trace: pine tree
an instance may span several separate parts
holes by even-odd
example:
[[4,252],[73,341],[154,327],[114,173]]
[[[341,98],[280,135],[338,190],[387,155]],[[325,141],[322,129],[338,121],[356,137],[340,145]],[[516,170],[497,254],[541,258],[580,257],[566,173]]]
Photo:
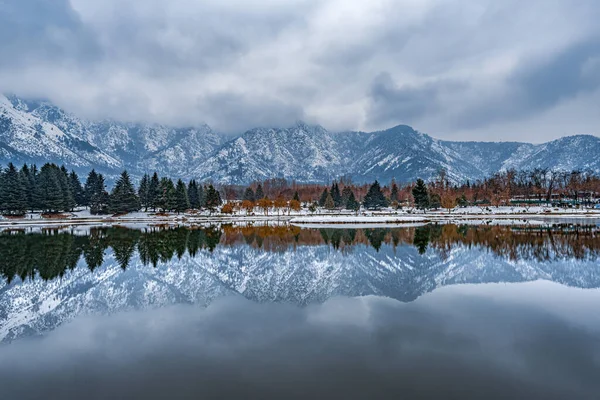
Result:
[[415,186],[412,190],[412,192],[416,208],[423,210],[429,208],[430,203],[429,199],[429,195],[427,187],[425,183],[422,179],[418,179]]
[[341,206],[347,209],[352,209],[348,207],[348,202],[350,198],[353,193],[352,189],[348,186],[345,186],[343,190],[342,189],[341,200]]
[[206,191],[206,207],[211,211],[213,211],[222,204],[222,201],[219,192],[212,186],[214,185],[209,185]]
[[331,210],[335,208],[335,204],[333,199],[330,193],[329,193],[326,198],[324,204],[324,208],[328,210]]
[[325,188],[324,191],[323,191],[318,203],[320,207],[324,207],[328,196],[329,196],[329,193],[327,188]]
[[160,181],[157,173],[155,171],[150,181],[148,195],[148,207],[153,209],[153,211],[156,211],[156,208],[160,206],[158,204],[161,194]]
[[257,201],[256,200],[255,194],[251,187],[248,187],[245,191],[244,193],[243,200],[253,202]]
[[32,213],[35,208],[35,178],[33,166],[31,170],[28,165],[24,164],[20,172],[23,183],[25,188],[27,207]]
[[175,210],[177,213],[186,211],[190,206],[187,189],[185,184],[180,178],[177,182],[175,192],[176,201]]
[[187,191],[189,202],[190,208],[195,209],[200,209],[200,202],[198,186],[196,181],[192,179],[189,183],[188,186]]
[[118,214],[138,211],[140,208],[140,203],[134,187],[127,172],[128,171],[123,171],[120,177],[117,181],[110,195],[109,208],[112,213]]
[[360,208],[360,204],[356,199],[354,193],[355,192],[350,191],[349,197],[345,207],[349,210],[358,211]]
[[295,191],[294,195],[293,196],[293,200],[298,202],[298,203],[302,202],[300,200],[300,197],[298,191]]
[[261,185],[262,184],[258,184],[255,194],[255,200],[257,201],[262,199],[266,196],[265,195],[263,191],[263,189]]
[[150,177],[146,172],[143,176],[138,189],[138,197],[140,201],[140,206],[144,208],[144,211],[148,212],[149,202]]
[[5,207],[6,202],[5,201],[6,191],[6,187],[4,181],[4,172],[1,166],[0,167],[0,214],[4,213],[5,211],[4,207]]
[[3,181],[4,190],[3,201],[3,209],[10,214],[16,215],[20,215],[24,214],[28,207],[26,189],[23,177],[14,165],[14,164],[10,162],[4,174]]
[[68,211],[72,211],[76,205],[73,194],[70,188],[69,177],[69,173],[64,165],[60,167],[60,172],[59,179],[61,188],[61,192],[63,200],[63,210]]
[[175,187],[171,179],[164,177],[160,179],[159,191],[159,195],[156,203],[156,207],[163,211],[168,211],[172,210],[176,208],[176,204]]
[[342,201],[340,192],[339,187],[337,183],[333,183],[331,189],[330,193],[335,205],[335,209],[342,206]]
[[440,194],[436,193],[432,193],[430,196],[429,203],[429,207],[434,209],[436,210],[440,208],[441,206],[441,198]]
[[98,176],[94,168],[88,174],[86,181],[84,185],[84,202],[82,205],[86,206],[90,206],[92,197],[94,193],[93,193],[97,183]]
[[377,209],[388,206],[388,201],[381,190],[380,184],[376,180],[370,187],[367,194],[364,199],[363,204],[365,208],[372,209]]
[[73,196],[76,205],[84,205],[85,200],[84,191],[77,173],[73,169],[69,176],[69,187]]
[[205,188],[201,185],[198,185],[198,193],[199,209],[206,207],[206,192]]
[[105,180],[103,175],[98,173],[93,169],[88,175],[84,188],[86,202],[89,207],[92,214],[100,214],[106,212],[109,199],[109,195],[106,191]]
[[39,176],[36,183],[36,196],[39,202],[41,210],[56,213],[64,210],[65,205],[63,191],[62,193],[63,188],[61,184],[61,177],[63,174],[56,165],[47,163],[41,168]]
[[392,180],[391,190],[391,194],[390,199],[392,202],[398,202],[399,200],[399,190],[395,180]]

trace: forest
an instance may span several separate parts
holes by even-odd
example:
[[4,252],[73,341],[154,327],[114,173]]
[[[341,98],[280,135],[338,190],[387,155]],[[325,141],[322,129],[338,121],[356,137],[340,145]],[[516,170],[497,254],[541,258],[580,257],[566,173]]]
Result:
[[20,169],[11,163],[5,168],[0,168],[0,213],[6,216],[20,217],[29,211],[53,214],[69,212],[82,207],[88,208],[92,214],[124,214],[141,210],[164,213],[170,212],[181,213],[190,210],[204,210],[229,214],[242,210],[248,212],[299,211],[304,207],[310,211],[343,209],[357,211],[361,208],[370,209],[413,207],[420,209],[452,209],[456,207],[527,205],[544,203],[560,206],[590,206],[597,201],[600,191],[600,177],[592,172],[573,171],[569,172],[540,169],[529,171],[507,170],[480,181],[457,184],[450,182],[445,171],[440,171],[437,178],[429,182],[421,180],[401,184],[393,180],[383,187],[378,181],[368,184],[355,184],[346,176],[328,185],[290,182],[277,177],[246,186],[216,185],[209,182],[174,180],[168,177],[159,177],[157,173],[143,175],[136,186],[128,171],[122,171],[109,192],[104,174],[91,170],[83,182],[74,170],[68,171],[66,167],[48,163],[39,168],[35,165],[23,165]]

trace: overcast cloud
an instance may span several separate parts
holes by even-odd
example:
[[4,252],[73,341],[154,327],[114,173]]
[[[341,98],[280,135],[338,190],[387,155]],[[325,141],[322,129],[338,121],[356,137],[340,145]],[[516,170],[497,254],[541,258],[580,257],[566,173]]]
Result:
[[600,68],[600,2],[595,0],[465,1],[423,0],[220,0],[0,0],[0,89],[24,96],[44,97],[77,114],[89,117],[186,125],[204,122],[225,133],[237,133],[255,126],[287,126],[300,119],[334,130],[358,129],[375,130],[403,123],[440,138],[455,139],[542,141],[569,134],[599,134]]

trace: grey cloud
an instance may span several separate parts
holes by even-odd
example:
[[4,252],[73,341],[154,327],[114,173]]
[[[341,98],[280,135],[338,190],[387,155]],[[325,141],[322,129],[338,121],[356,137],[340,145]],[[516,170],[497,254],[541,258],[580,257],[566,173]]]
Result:
[[453,82],[445,80],[427,83],[413,87],[409,84],[400,86],[393,79],[389,73],[383,72],[374,79],[370,89],[370,105],[368,110],[367,119],[369,125],[384,127],[399,124],[397,123],[413,124],[419,119],[428,115],[439,112],[443,105],[440,100],[440,94],[460,90],[465,87],[466,83]]
[[503,303],[477,296],[452,295],[439,302],[403,304],[386,298],[334,299],[324,304],[302,308],[281,304],[256,304],[236,297],[218,301],[205,309],[188,306],[81,319],[58,329],[46,337],[14,343],[0,348],[0,380],[4,398],[149,398],[317,398],[398,398],[399,393],[408,398],[526,398],[555,399],[566,398],[593,399],[600,387],[596,377],[600,370],[597,359],[598,337],[591,332],[517,302]]
[[[476,136],[490,127],[525,119],[538,136],[550,135],[540,116],[580,95],[589,95],[600,88],[598,42],[600,31],[593,17],[600,9],[594,0],[548,2],[539,0],[524,2],[514,0],[449,3],[429,0],[419,2],[382,0],[374,6],[359,0],[296,0],[285,2],[270,0],[226,0],[219,2],[187,0],[105,0],[24,0],[3,2],[0,11],[0,34],[7,39],[0,42],[0,86],[4,92],[47,98],[84,117],[121,119],[184,125],[207,122],[219,131],[243,131],[258,125],[290,125],[300,117],[337,130],[382,128],[405,122],[436,136],[441,129],[450,138],[454,130]],[[577,114],[577,120],[596,121],[589,110]]]
[[49,1],[45,0],[20,0],[0,3],[0,35],[3,39],[0,43],[0,68],[20,67],[28,63],[41,60],[48,61],[67,62],[73,60],[80,62],[86,62],[97,57],[100,50],[91,32],[85,28],[70,5],[68,0]]
[[217,93],[203,96],[198,99],[198,107],[207,117],[206,122],[210,125],[219,126],[221,131],[228,133],[242,132],[250,127],[287,127],[291,121],[303,120],[305,116],[302,107],[297,105],[284,103],[275,99],[262,98],[258,96],[229,93]]

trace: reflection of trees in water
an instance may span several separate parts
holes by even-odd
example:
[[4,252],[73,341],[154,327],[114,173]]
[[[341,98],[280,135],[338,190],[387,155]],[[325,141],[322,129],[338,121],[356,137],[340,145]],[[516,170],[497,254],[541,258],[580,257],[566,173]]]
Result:
[[246,245],[272,252],[284,252],[299,246],[328,245],[339,251],[348,252],[359,243],[370,246],[379,251],[384,244],[390,246],[413,245],[421,255],[431,249],[444,259],[455,246],[475,247],[487,249],[500,257],[513,260],[535,260],[540,262],[571,258],[576,259],[597,258],[600,252],[600,229],[595,226],[556,225],[550,228],[529,227],[432,225],[415,228],[323,229],[302,229],[292,226],[279,226],[237,227],[229,225],[221,227],[188,228],[182,227],[158,227],[139,230],[116,227],[92,229],[85,235],[56,230],[45,230],[40,233],[27,233],[16,231],[0,233],[0,272],[9,283],[17,276],[23,280],[37,276],[43,279],[51,279],[62,276],[67,269],[74,269],[81,258],[92,271],[103,264],[106,251],[111,248],[116,261],[122,268],[126,269],[137,249],[142,264],[157,266],[159,262],[167,262],[176,257],[181,259],[186,253],[193,257],[203,250],[211,252],[219,245],[226,246]]

